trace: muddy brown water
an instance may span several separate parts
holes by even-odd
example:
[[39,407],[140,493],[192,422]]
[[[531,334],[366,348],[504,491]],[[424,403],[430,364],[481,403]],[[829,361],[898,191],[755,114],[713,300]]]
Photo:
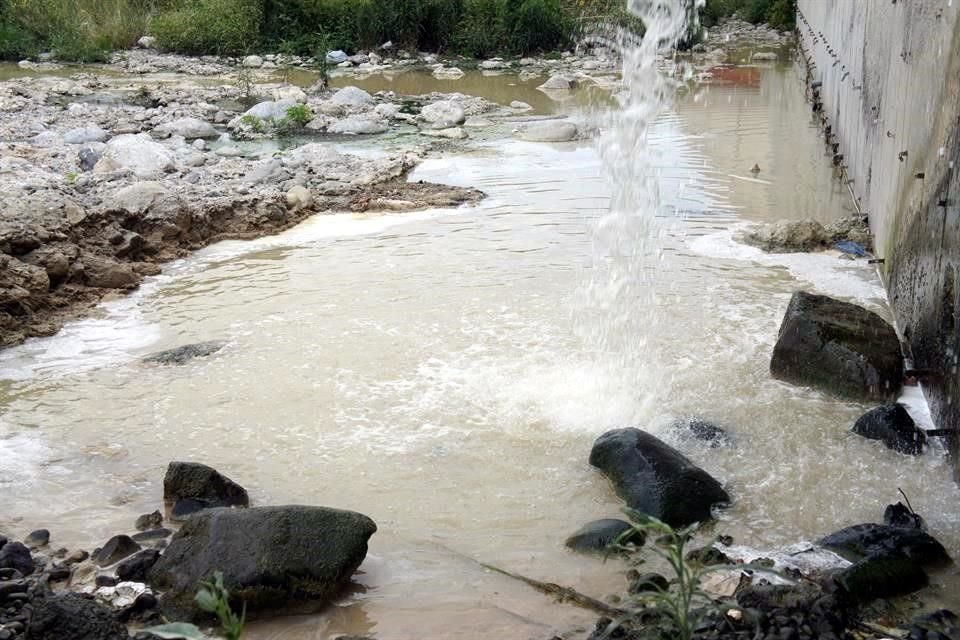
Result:
[[[589,349],[582,327],[604,320],[578,302],[594,265],[590,226],[608,206],[610,189],[592,140],[548,146],[501,138],[429,157],[410,178],[477,186],[490,195],[479,207],[396,216],[318,216],[277,237],[216,245],[169,266],[130,297],[103,304],[91,318],[70,324],[59,335],[0,352],[0,528],[18,536],[48,526],[56,546],[93,548],[160,504],[162,474],[169,459],[204,460],[249,488],[254,504],[319,504],[362,511],[380,526],[351,591],[322,614],[252,623],[252,639],[326,639],[345,632],[381,638],[546,638],[591,627],[593,617],[480,567],[481,561],[601,597],[623,590],[623,563],[576,556],[563,549],[563,539],[587,520],[619,516],[620,502],[586,460],[593,440],[606,429],[635,423],[665,438],[727,484],[735,502],[712,529],[760,549],[811,539],[855,522],[876,521],[901,487],[954,557],[960,553],[959,495],[939,447],[913,459],[848,435],[853,420],[867,408],[769,379],[769,354],[790,293],[802,287],[854,300],[886,314],[882,287],[870,265],[835,254],[766,256],[733,240],[744,223],[810,217],[825,221],[851,213],[848,195],[836,181],[792,66],[750,67],[692,90],[653,130],[665,225],[659,268],[649,281],[656,294],[638,316],[656,317],[642,334],[622,336],[629,357]],[[396,79],[336,80],[373,90],[457,90],[505,102],[520,98],[544,113],[564,113],[588,125],[596,115],[585,101],[541,102],[514,76],[469,76],[459,85],[421,75],[400,89]],[[717,450],[680,439],[667,428],[672,416],[702,414],[730,427],[735,445]],[[229,342],[220,353],[181,367],[147,366],[138,359],[160,349],[215,338]],[[924,599],[958,607],[955,570],[936,575]],[[343,143],[371,154],[376,142]]]

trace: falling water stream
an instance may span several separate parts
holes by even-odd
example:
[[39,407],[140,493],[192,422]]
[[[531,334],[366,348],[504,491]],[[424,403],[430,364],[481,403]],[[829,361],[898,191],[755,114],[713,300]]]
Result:
[[[652,50],[628,53],[626,90],[614,111],[581,108],[579,99],[549,105],[603,131],[599,140],[540,145],[497,136],[429,157],[410,178],[474,186],[489,194],[477,207],[378,217],[316,216],[284,234],[249,242],[222,242],[174,263],[127,298],[104,303],[91,318],[71,323],[60,334],[0,352],[0,527],[18,536],[42,525],[51,529],[55,546],[93,548],[160,504],[162,471],[171,459],[196,459],[215,466],[248,488],[255,504],[319,504],[366,512],[379,526],[351,592],[319,615],[253,623],[250,639],[327,639],[344,632],[382,638],[546,638],[591,627],[591,616],[483,569],[481,561],[601,597],[624,590],[623,564],[572,555],[563,539],[587,520],[619,516],[620,500],[586,461],[593,440],[608,428],[636,424],[668,440],[726,484],[735,501],[714,527],[760,549],[814,538],[855,522],[876,521],[901,486],[954,557],[960,554],[959,495],[941,448],[910,458],[849,435],[852,421],[868,407],[772,380],[766,367],[790,293],[800,287],[848,299],[888,315],[882,286],[871,266],[832,253],[768,255],[735,241],[746,223],[803,218],[827,221],[849,213],[847,196],[833,178],[791,64],[747,67],[732,80],[687,86],[674,100],[660,101],[670,89]],[[671,418],[695,412],[728,426],[734,446],[714,450],[669,431]],[[228,341],[222,352],[181,367],[145,366],[139,358],[161,349],[212,338]],[[514,75],[467,78],[493,99],[526,90]],[[926,597],[958,606],[956,571],[936,575]],[[369,142],[344,142],[343,149],[376,152]],[[678,24],[667,19],[660,34],[672,39]]]

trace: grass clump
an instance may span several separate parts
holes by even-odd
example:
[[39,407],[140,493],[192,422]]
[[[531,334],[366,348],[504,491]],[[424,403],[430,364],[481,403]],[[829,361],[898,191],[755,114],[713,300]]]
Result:
[[256,48],[263,19],[263,0],[186,0],[155,16],[149,22],[150,33],[156,37],[158,46],[164,49],[192,55],[210,54],[225,55],[234,55],[246,53]]
[[162,0],[0,0],[0,57],[11,59],[33,56],[42,51],[51,51],[59,60],[80,62],[95,62],[107,60],[111,51],[132,46],[145,31],[148,16],[162,4]]

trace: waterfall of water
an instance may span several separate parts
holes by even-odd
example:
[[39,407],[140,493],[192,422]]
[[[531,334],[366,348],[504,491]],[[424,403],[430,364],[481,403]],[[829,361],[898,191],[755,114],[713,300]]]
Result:
[[[615,29],[615,45],[622,57],[622,85],[616,96],[620,108],[609,110],[603,119],[599,150],[611,188],[610,210],[599,218],[593,230],[593,270],[583,301],[592,319],[587,324],[586,338],[590,349],[595,349],[606,366],[615,367],[617,376],[631,376],[631,381],[646,390],[655,391],[657,362],[651,362],[646,345],[656,323],[664,321],[655,311],[656,301],[650,284],[658,269],[660,243],[658,239],[665,226],[656,218],[662,203],[658,186],[656,157],[649,144],[650,131],[659,114],[671,105],[676,86],[675,74],[671,74],[669,55],[683,37],[703,0],[628,0],[628,10],[642,21],[645,31],[642,38],[624,29]],[[652,399],[658,394],[645,392],[644,396]]]

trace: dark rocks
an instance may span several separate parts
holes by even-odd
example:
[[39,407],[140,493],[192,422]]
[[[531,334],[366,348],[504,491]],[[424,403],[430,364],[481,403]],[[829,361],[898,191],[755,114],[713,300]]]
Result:
[[172,530],[165,528],[156,528],[143,531],[133,535],[131,538],[139,543],[153,541],[163,539],[173,534]]
[[247,490],[209,466],[198,463],[173,461],[169,464],[164,479],[164,500],[169,503],[173,503],[173,514],[175,518],[181,519],[206,508],[235,506],[242,507],[250,506]]
[[848,594],[857,600],[865,602],[880,598],[886,598],[908,594],[927,586],[928,578],[922,567],[905,555],[878,553],[862,559],[840,572],[836,577],[837,582],[842,585]]
[[673,422],[672,427],[680,436],[687,436],[703,442],[712,448],[732,445],[732,439],[726,429],[704,418],[696,416],[690,416],[677,419]]
[[632,570],[628,575],[630,582],[628,589],[629,594],[637,594],[645,592],[666,592],[669,587],[669,581],[663,575],[656,573],[639,574],[636,570]]
[[104,573],[97,575],[94,582],[97,587],[115,587],[119,582],[118,578],[112,575]]
[[0,569],[7,568],[15,569],[24,576],[32,574],[35,568],[35,564],[31,556],[30,550],[24,545],[18,542],[7,542],[0,550]]
[[161,527],[163,521],[163,517],[160,511],[158,510],[148,514],[144,514],[138,517],[135,522],[135,528],[139,531],[144,531],[154,529]]
[[200,581],[211,578],[215,571],[222,571],[225,585],[237,601],[243,600],[250,610],[269,608],[306,601],[319,605],[325,603],[344,586],[366,556],[368,539],[377,529],[372,519],[358,513],[320,507],[298,506],[280,506],[245,509],[212,509],[191,517],[174,537],[167,550],[150,572],[150,581],[156,587],[167,590],[161,600],[161,610],[172,617],[195,618],[199,613],[193,598]]
[[143,362],[157,364],[167,364],[182,365],[191,360],[201,357],[205,357],[219,351],[226,343],[223,341],[208,341],[183,346],[149,355],[143,358]]
[[[600,519],[586,524],[565,540],[565,546],[576,551],[586,553],[603,553],[607,551],[609,546],[618,540],[620,536],[634,529],[630,523],[617,519]],[[620,542],[624,544],[631,543],[641,547],[645,541],[645,535],[640,531],[636,531]]]
[[716,505],[729,503],[730,499],[719,482],[680,453],[654,436],[635,428],[611,430],[598,438],[590,453],[590,463],[610,479],[618,495],[633,509],[661,520],[675,528],[711,519],[711,508]]
[[889,505],[885,508],[883,518],[884,524],[891,526],[898,527],[915,528],[926,532],[926,526],[922,517],[907,506],[900,502]]
[[46,529],[39,529],[32,532],[25,538],[24,543],[31,548],[38,548],[48,544],[50,537],[50,532]]
[[941,609],[936,611],[920,615],[913,619],[906,627],[908,633],[907,640],[955,640],[960,637],[960,622],[956,614],[946,609]]
[[927,438],[925,431],[917,427],[914,421],[902,404],[895,404],[878,406],[864,414],[857,420],[852,429],[854,433],[869,439],[881,440],[888,448],[901,453],[916,455],[921,454]]
[[111,565],[135,553],[141,549],[140,545],[129,536],[125,535],[118,535],[113,537],[100,549],[94,553],[93,558],[94,562],[99,566],[106,566]]
[[109,289],[128,289],[135,288],[139,283],[140,277],[130,265],[116,261],[109,257],[91,254],[84,254],[82,258],[82,272],[86,286]]
[[117,577],[121,580],[142,582],[146,580],[149,571],[160,557],[160,552],[155,549],[145,549],[126,559],[119,563],[116,569]]
[[33,612],[26,630],[26,640],[125,640],[129,637],[126,628],[114,618],[113,613],[106,607],[89,598],[73,593],[57,593],[33,600]]
[[685,558],[688,561],[703,566],[708,566],[729,564],[733,564],[730,558],[721,551],[711,545],[689,551]]
[[827,297],[799,291],[793,295],[781,325],[769,368],[774,377],[797,384],[809,385],[831,394],[855,400],[885,400],[898,392],[902,384],[903,366],[899,340],[893,328],[878,315],[858,306]]
[[893,555],[901,555],[924,567],[940,566],[951,562],[949,555],[943,546],[930,535],[918,529],[867,523],[848,527],[822,538],[819,543],[853,562],[872,556]]

